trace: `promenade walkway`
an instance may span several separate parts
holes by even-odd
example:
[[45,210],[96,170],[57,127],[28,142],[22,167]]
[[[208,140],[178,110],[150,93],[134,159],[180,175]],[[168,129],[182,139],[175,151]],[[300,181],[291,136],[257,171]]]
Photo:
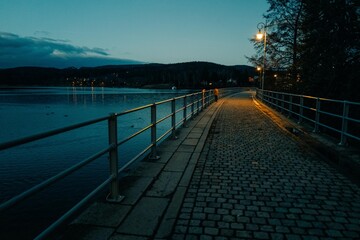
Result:
[[262,113],[252,99],[250,92],[245,92],[233,97],[223,99],[209,107],[192,121],[187,128],[182,129],[179,139],[166,142],[159,150],[160,160],[143,162],[124,179],[122,193],[127,197],[119,205],[102,202],[94,204],[71,225],[63,239],[128,239],[132,240],[159,239],[338,239],[360,239],[360,188],[304,145],[299,143],[288,133],[280,128],[269,118]]

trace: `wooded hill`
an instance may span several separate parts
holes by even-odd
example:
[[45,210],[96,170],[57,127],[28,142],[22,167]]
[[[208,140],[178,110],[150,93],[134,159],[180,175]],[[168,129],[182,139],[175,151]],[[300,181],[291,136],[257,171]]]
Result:
[[166,64],[146,64],[124,65],[93,67],[59,69],[55,68],[23,67],[0,70],[0,85],[5,86],[83,86],[127,87],[153,87],[166,88],[174,86],[178,88],[200,88],[207,87],[248,86],[253,85],[252,81],[255,71],[253,67],[243,65],[233,66],[227,66],[206,62],[187,62],[189,63]]

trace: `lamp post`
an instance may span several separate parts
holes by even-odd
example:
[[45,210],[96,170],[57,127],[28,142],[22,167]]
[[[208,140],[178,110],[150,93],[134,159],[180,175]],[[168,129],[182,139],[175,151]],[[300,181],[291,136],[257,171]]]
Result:
[[262,90],[264,90],[265,70],[266,64],[266,49],[267,29],[267,23],[266,23],[261,22],[257,24],[258,32],[256,35],[256,39],[260,40],[264,39],[264,48],[263,65],[263,69],[262,73],[261,86]]

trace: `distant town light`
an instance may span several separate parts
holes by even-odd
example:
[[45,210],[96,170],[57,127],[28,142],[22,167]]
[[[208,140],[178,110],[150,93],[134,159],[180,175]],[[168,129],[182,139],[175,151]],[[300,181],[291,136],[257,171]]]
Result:
[[257,67],[257,71],[261,71],[261,67]]

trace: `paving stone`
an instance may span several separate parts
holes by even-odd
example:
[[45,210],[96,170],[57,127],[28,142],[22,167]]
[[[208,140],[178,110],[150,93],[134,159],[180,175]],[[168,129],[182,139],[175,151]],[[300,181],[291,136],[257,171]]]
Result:
[[248,239],[252,239],[252,235],[251,231],[246,231],[238,230],[240,231],[236,231],[236,237]]
[[290,231],[288,227],[282,226],[276,226],[275,229],[276,232],[281,233],[290,233]]
[[199,140],[200,139],[192,138],[189,138],[185,139],[182,143],[182,145],[196,146]]
[[97,227],[89,225],[79,224],[72,224],[62,237],[62,239],[71,239],[88,240],[107,239],[113,234],[114,230],[113,228],[101,227]]
[[281,222],[284,226],[291,227],[295,227],[297,225],[295,220],[294,220],[285,219],[281,220]]
[[344,224],[344,225],[347,230],[354,231],[359,231],[360,227],[360,225],[356,224]]
[[268,233],[264,232],[254,232],[254,238],[259,239],[270,239],[270,237]]
[[171,158],[164,168],[165,171],[174,171],[183,172],[190,159],[191,155],[191,152],[176,152]]
[[324,236],[324,231],[321,229],[309,229],[308,232],[310,235],[317,236]]
[[303,228],[295,227],[291,227],[291,231],[295,234],[301,235],[305,235],[307,233],[307,229]]
[[219,229],[217,228],[209,227],[205,227],[204,229],[204,233],[210,235],[218,235],[219,233]]
[[274,227],[270,225],[260,225],[260,230],[266,232],[274,232]]
[[312,227],[312,223],[307,221],[298,220],[297,222],[296,220],[297,225],[302,228],[310,228]]
[[75,220],[74,219],[73,224],[87,224],[100,226],[111,227],[117,227],[122,221],[130,210],[130,206],[115,204],[97,202],[90,207]]
[[271,238],[271,239],[276,240],[284,240],[285,238],[285,236],[283,234],[279,233],[272,233],[270,234]]
[[345,237],[347,237],[355,239],[360,239],[360,234],[359,232],[351,231],[344,231],[342,232]]
[[168,199],[157,198],[143,197],[133,210],[131,211],[129,215],[120,226],[117,230],[119,233],[136,235],[151,236],[154,234],[156,226],[159,222],[160,218],[168,204]]
[[301,239],[306,240],[319,240],[319,237],[316,236],[306,235],[301,237],[303,238]]
[[127,176],[129,177],[126,177],[121,180],[120,189],[120,194],[125,196],[125,197],[121,203],[123,204],[127,204],[132,205],[136,204],[146,190],[150,185],[154,179],[151,177]]
[[197,240],[198,239],[196,235],[188,234],[187,234],[185,238],[185,240]]
[[231,237],[234,236],[235,232],[234,230],[230,229],[221,229],[220,231],[220,235],[227,237]]
[[203,131],[198,132],[194,132],[194,128],[189,135],[188,134],[187,138],[192,139],[200,139],[201,135],[202,135]]
[[193,213],[192,215],[192,219],[197,219],[201,220],[206,219],[206,214],[204,213]]
[[327,235],[327,236],[336,238],[339,237],[343,237],[343,235],[340,231],[336,230],[328,229],[330,230],[325,230],[325,232]]
[[146,193],[147,196],[158,197],[165,197],[169,195],[174,193],[182,175],[180,172],[171,172],[163,171],[160,175],[158,179],[155,181],[153,185]]
[[138,164],[133,172],[131,172],[131,176],[139,176],[144,177],[142,176],[149,177],[156,177],[162,169],[164,166],[164,164],[163,163],[159,163],[147,162],[144,161]]
[[213,236],[207,235],[200,235],[199,239],[202,240],[212,240],[213,238]]
[[302,237],[300,235],[288,234],[287,234],[285,238],[285,239],[290,240],[302,240]]
[[216,225],[216,223],[217,222],[213,221],[206,220],[202,222],[202,226],[207,227],[215,227]]
[[109,240],[126,240],[124,239],[129,240],[146,240],[149,238],[139,236],[135,236],[120,234],[115,234],[115,235],[109,238]]
[[208,215],[207,219],[215,221],[217,221],[221,220],[222,216],[223,215],[215,214],[208,214]]
[[245,229],[251,231],[258,231],[259,229],[259,225],[255,224],[246,224]]
[[190,153],[194,152],[195,148],[195,146],[187,145],[182,145],[184,144],[180,145],[177,151],[179,152],[186,153]]
[[187,231],[187,226],[176,226],[174,232],[178,234],[185,234]]
[[230,222],[228,223],[235,222],[236,222],[236,217],[231,215],[223,215],[222,221],[223,220],[225,222]]
[[191,234],[202,234],[203,232],[203,228],[201,227],[189,227],[188,232]]
[[264,218],[254,217],[252,218],[251,219],[252,223],[259,224],[263,224],[263,225],[267,223],[267,220]]

